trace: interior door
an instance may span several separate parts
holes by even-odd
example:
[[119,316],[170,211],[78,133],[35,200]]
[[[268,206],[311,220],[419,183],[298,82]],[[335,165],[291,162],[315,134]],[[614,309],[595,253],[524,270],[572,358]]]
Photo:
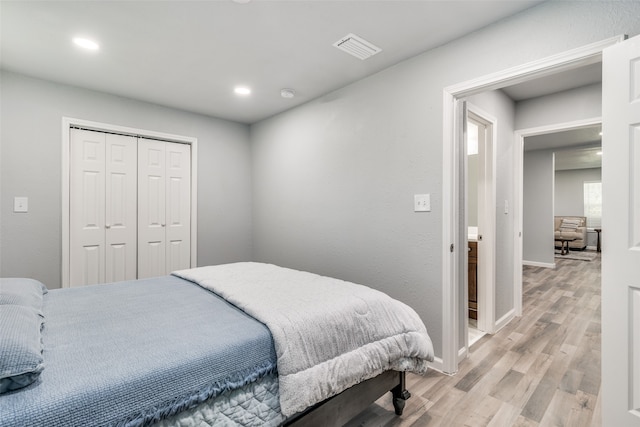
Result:
[[168,274],[172,271],[190,267],[191,243],[191,158],[190,145],[141,138],[138,142],[139,163],[138,168],[138,222],[139,230],[138,253],[138,278],[156,277]]
[[603,426],[640,426],[640,276],[638,269],[640,262],[640,37],[636,37],[606,49],[603,53],[603,200],[602,237],[603,241],[602,264],[602,398]]
[[70,208],[69,212],[70,232],[70,252],[69,257],[70,272],[69,283],[70,287],[92,284],[103,283],[105,279],[105,148],[106,134],[87,130],[71,129],[70,136]]
[[105,248],[106,264],[105,279],[106,283],[136,279],[137,275],[137,142],[135,137],[115,134],[106,134],[106,156],[105,163],[106,171],[105,194],[106,198],[105,215]]
[[161,276],[166,274],[166,216],[166,161],[165,142],[141,138],[138,141],[138,231],[139,235],[138,248],[138,278],[144,278]]
[[190,145],[186,144],[166,142],[166,240],[167,244],[166,253],[166,273],[173,271],[190,267],[190,240],[191,230],[190,226],[191,208],[190,196],[191,184],[190,180],[191,174],[190,164],[191,160]]

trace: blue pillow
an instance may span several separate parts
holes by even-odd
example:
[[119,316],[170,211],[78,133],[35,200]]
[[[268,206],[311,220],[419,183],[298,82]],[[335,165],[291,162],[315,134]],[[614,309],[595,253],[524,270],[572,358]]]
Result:
[[38,308],[42,309],[42,296],[48,292],[46,287],[40,282],[36,280],[23,278],[0,278],[0,305],[10,304],[11,305],[19,305]]
[[42,340],[42,330],[44,323],[44,318],[42,310],[43,302],[43,295],[47,290],[40,282],[29,279],[0,279],[0,394],[24,387],[34,382],[38,377],[44,368],[44,364]]

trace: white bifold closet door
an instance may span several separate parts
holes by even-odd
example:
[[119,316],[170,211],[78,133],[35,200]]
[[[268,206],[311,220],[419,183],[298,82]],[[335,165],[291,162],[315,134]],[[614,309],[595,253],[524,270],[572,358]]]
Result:
[[190,268],[191,202],[191,145],[72,128],[70,138],[70,235],[69,274],[70,286],[77,286],[167,275],[173,270]]
[[70,164],[70,286],[76,286],[125,280],[135,279],[137,271],[136,253],[137,237],[137,150],[135,137],[119,135],[76,129],[71,129]]
[[138,142],[138,154],[139,158],[138,177],[139,198],[138,227],[139,236],[138,247],[138,278],[154,277],[168,274],[174,270],[190,268],[190,192],[191,186],[190,155],[190,145],[140,138]]

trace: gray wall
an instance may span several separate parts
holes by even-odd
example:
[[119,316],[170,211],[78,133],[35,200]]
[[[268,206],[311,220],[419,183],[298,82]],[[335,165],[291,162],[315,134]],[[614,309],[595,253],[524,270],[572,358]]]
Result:
[[[251,259],[251,186],[249,126],[171,109],[110,95],[64,86],[3,71],[0,77],[1,90],[0,201],[0,277],[25,276],[40,280],[51,288],[61,287],[61,221],[62,151],[61,133],[63,116],[194,137],[198,138],[198,263],[202,265]],[[13,213],[13,196],[29,196],[29,213]]]
[[[563,215],[584,215],[584,181],[601,181],[602,172],[602,168],[590,168],[588,169],[564,170],[555,172],[555,183],[554,208],[556,216]],[[587,245],[595,247],[597,242],[597,234],[592,231],[587,234]]]
[[602,92],[601,83],[591,85],[519,102],[516,105],[515,126],[518,130],[600,117],[601,116]]
[[523,261],[550,264],[554,264],[554,211],[553,207],[554,189],[554,167],[553,150],[525,151],[523,165]]
[[[575,48],[623,33],[632,35],[640,33],[640,2],[546,2],[532,9],[409,60],[294,109],[252,126],[254,202],[254,258],[364,283],[383,290],[413,306],[427,324],[438,356],[442,355],[442,203],[442,92],[444,87]],[[413,213],[413,193],[431,193],[432,209],[430,213]]]

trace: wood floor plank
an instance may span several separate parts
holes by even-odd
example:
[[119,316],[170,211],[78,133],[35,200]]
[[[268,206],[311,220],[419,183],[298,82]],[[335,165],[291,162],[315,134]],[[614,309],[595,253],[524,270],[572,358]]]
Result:
[[584,393],[580,391],[575,395],[574,404],[569,414],[568,420],[566,424],[567,426],[578,427],[588,426],[593,418],[596,407],[598,397]]
[[556,258],[556,269],[525,266],[523,270],[523,316],[515,319],[494,335],[484,337],[471,347],[468,357],[460,364],[458,374],[450,376],[431,370],[424,378],[413,374],[407,376],[408,388],[413,396],[408,400],[403,415],[399,417],[394,414],[390,395],[384,396],[347,425],[351,427],[433,427],[442,426],[497,427],[514,426],[527,427],[552,426],[601,427],[600,365],[601,361],[600,254],[591,262]]
[[566,426],[571,412],[566,408],[572,408],[576,396],[558,389],[556,389],[552,396],[548,407],[540,421],[540,425],[547,426]]
[[487,425],[487,427],[500,427],[511,426],[515,424],[515,420],[520,416],[521,408],[518,407],[505,402],[504,401],[491,420]]
[[518,387],[524,375],[523,373],[512,369],[510,369],[500,380],[498,383],[493,386],[489,393],[490,396],[497,398],[504,402],[509,401],[511,397],[515,394],[515,391]]

